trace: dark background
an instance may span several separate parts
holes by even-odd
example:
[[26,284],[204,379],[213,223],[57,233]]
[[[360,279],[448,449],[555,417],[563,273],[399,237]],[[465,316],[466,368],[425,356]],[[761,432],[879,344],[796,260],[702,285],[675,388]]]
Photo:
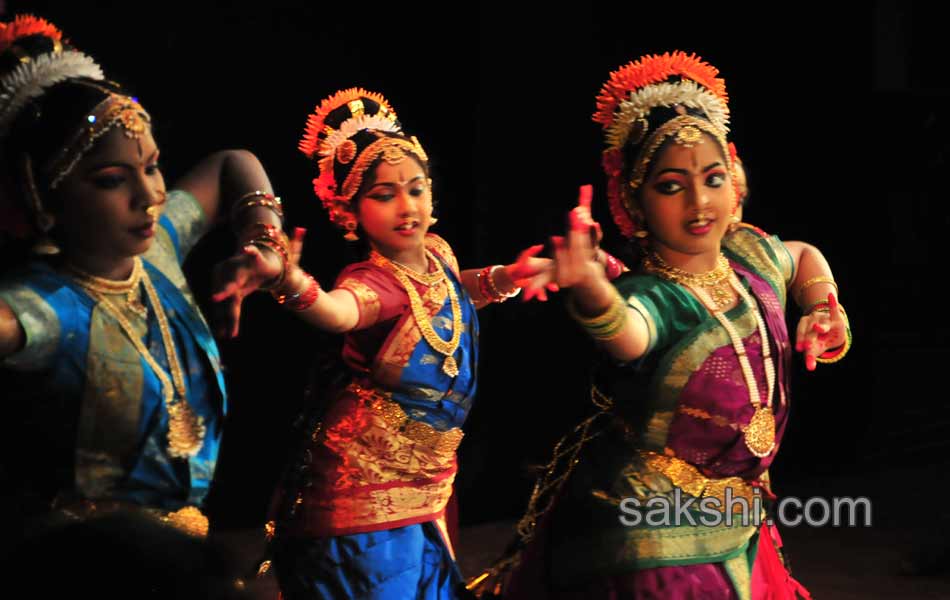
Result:
[[[944,21],[936,8],[920,3],[879,2],[846,6],[825,2],[749,5],[632,2],[521,6],[516,3],[224,2],[212,3],[6,2],[7,15],[30,11],[59,25],[77,47],[97,58],[109,76],[130,88],[154,116],[167,180],[171,182],[208,152],[229,147],[247,148],[261,158],[287,208],[288,224],[309,227],[303,264],[327,286],[349,257],[339,234],[329,226],[309,183],[317,172],[295,149],[308,114],[321,99],[343,87],[360,86],[383,93],[395,107],[406,131],[418,136],[432,159],[440,234],[451,242],[464,268],[511,261],[519,250],[560,231],[581,183],[595,184],[595,216],[606,225],[608,250],[618,242],[606,211],[599,160],[602,143],[598,126],[590,121],[596,93],[610,71],[644,53],[681,49],[697,53],[719,68],[730,92],[734,140],[749,170],[751,196],[745,219],[785,239],[803,239],[821,247],[834,269],[853,327],[855,346],[845,361],[808,374],[798,363],[794,375],[792,421],[772,474],[778,493],[788,486],[822,493],[812,482],[872,477],[883,470],[944,462],[950,423],[943,378],[949,363],[943,293],[950,215],[947,179],[950,103]],[[587,362],[593,347],[566,316],[559,298],[546,304],[513,302],[481,310],[480,394],[466,427],[457,483],[463,525],[518,516],[531,489],[525,466],[544,460],[555,440],[589,411]],[[230,414],[218,475],[217,517],[222,524],[259,525],[288,449],[292,421],[303,404],[303,385],[315,355],[334,352],[340,340],[310,330],[262,296],[247,301],[241,339],[221,344],[229,368]],[[198,295],[206,294],[208,268],[233,248],[229,232],[219,229],[203,242],[188,262],[189,274]]]

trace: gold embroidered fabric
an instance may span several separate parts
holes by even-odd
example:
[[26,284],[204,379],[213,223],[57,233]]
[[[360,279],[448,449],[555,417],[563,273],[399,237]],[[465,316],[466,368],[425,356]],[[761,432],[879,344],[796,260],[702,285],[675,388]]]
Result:
[[459,277],[459,265],[453,251],[448,243],[441,237],[433,233],[428,233],[424,240],[425,247],[439,256],[442,260],[446,261],[454,274]]
[[375,323],[379,315],[381,304],[378,294],[372,288],[356,278],[348,277],[339,283],[337,287],[348,291],[352,293],[356,299],[359,311],[359,318],[356,328],[359,329],[367,327]]
[[456,471],[455,451],[462,439],[462,431],[456,428],[440,432],[429,425],[411,419],[387,392],[352,383],[327,412],[321,428],[313,437],[314,444],[307,468],[319,484],[301,489],[295,520],[289,527],[296,532],[314,536],[343,535],[411,524],[435,519],[442,515],[451,495]]
[[724,239],[723,244],[724,248],[737,256],[740,260],[748,265],[758,274],[767,280],[775,291],[783,310],[786,304],[787,286],[792,275],[792,265],[786,249],[779,247],[781,243],[776,241],[772,238],[763,238],[759,233],[747,228],[742,228]]
[[374,413],[378,415],[393,429],[397,430],[404,436],[441,454],[454,452],[460,444],[464,434],[460,428],[453,428],[446,431],[439,431],[425,423],[411,419],[398,403],[392,401],[388,395],[378,390],[364,388],[354,383],[346,388],[364,401]]

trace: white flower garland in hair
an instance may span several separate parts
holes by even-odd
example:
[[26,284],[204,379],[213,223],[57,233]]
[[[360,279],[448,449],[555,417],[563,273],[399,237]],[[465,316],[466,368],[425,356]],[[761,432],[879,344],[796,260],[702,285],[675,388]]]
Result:
[[637,119],[646,118],[652,109],[659,106],[670,106],[677,104],[703,111],[710,121],[724,132],[728,132],[729,114],[728,106],[712,93],[692,80],[685,80],[677,83],[665,82],[646,86],[630,94],[629,98],[621,103],[616,118],[607,131],[606,139],[610,147],[621,148],[626,144],[633,124]]
[[19,65],[10,73],[0,80],[0,130],[5,129],[27,102],[42,95],[45,89],[55,84],[70,78],[84,77],[96,80],[104,80],[104,74],[100,66],[89,56],[77,51],[49,52]]
[[369,129],[395,133],[401,130],[397,122],[378,113],[373,115],[361,115],[357,117],[348,119],[341,124],[339,128],[326,138],[321,144],[319,155],[326,156],[332,156],[340,144],[362,130]]

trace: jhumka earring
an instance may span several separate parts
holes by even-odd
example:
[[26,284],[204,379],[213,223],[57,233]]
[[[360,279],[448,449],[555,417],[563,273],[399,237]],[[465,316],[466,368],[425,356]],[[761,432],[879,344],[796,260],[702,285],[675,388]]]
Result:
[[729,233],[735,232],[738,228],[740,221],[739,217],[734,214],[730,218],[730,222],[728,226]]
[[359,238],[355,231],[357,227],[357,222],[353,219],[345,221],[344,226],[347,231],[343,237],[348,241],[357,241]]

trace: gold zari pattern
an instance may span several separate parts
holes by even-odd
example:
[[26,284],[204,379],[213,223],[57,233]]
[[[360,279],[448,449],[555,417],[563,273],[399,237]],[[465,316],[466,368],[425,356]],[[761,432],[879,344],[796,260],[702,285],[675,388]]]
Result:
[[445,431],[438,431],[430,425],[410,418],[399,404],[392,401],[388,395],[376,389],[366,389],[354,383],[349,385],[347,389],[365,402],[372,412],[380,416],[387,424],[407,438],[439,453],[450,453],[455,451],[459,446],[464,435],[461,429],[456,427]]
[[720,427],[729,427],[738,431],[742,428],[740,425],[729,420],[721,415],[714,415],[704,410],[696,408],[681,405],[677,408],[677,412],[699,419],[708,420]]
[[349,291],[355,297],[359,311],[359,315],[357,328],[362,328],[371,325],[376,322],[381,308],[381,303],[378,294],[372,288],[356,278],[348,277],[339,283],[337,287]]

